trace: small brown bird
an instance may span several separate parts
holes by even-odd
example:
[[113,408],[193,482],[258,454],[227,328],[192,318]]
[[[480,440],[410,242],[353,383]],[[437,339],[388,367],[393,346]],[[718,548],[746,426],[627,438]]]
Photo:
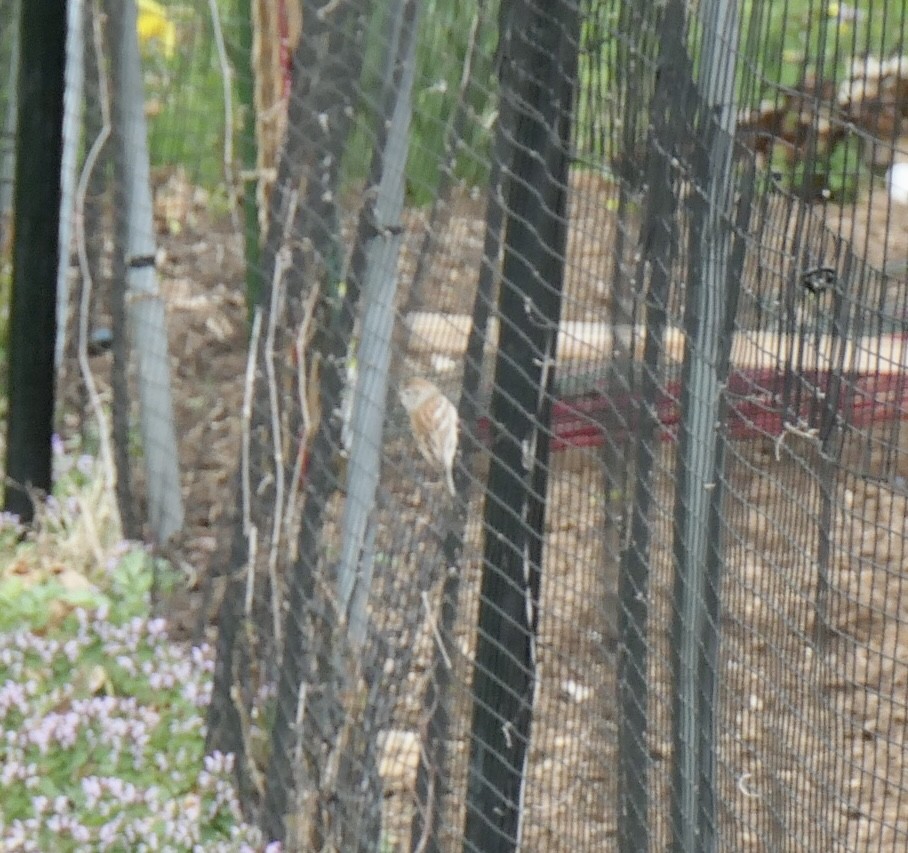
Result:
[[407,381],[399,391],[401,402],[410,417],[411,428],[421,454],[434,468],[443,471],[449,492],[454,496],[453,465],[458,443],[458,420],[456,408],[444,394],[431,382],[419,376]]

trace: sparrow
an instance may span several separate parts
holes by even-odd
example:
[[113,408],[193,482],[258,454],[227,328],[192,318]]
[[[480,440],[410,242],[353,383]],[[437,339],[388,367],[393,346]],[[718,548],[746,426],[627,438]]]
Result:
[[434,383],[420,377],[415,377],[407,381],[399,390],[400,400],[410,419],[411,429],[420,452],[427,462],[437,470],[444,473],[446,484],[451,496],[456,495],[453,479],[453,466],[458,444],[458,418],[456,408]]

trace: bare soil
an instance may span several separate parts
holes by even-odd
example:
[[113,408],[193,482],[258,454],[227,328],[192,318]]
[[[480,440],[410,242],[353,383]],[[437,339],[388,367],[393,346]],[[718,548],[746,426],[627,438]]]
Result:
[[[904,432],[891,423],[848,437],[825,493],[832,498],[832,516],[824,521],[823,459],[807,443],[793,436],[780,446],[773,437],[731,445],[724,515],[727,553],[717,722],[719,802],[718,849],[742,851],[824,851],[908,848],[908,608],[906,531],[908,452]],[[624,511],[621,496],[603,496],[601,457],[596,450],[557,454],[551,471],[541,620],[539,685],[527,786],[524,849],[552,853],[615,848],[617,596],[619,551],[614,521]],[[196,223],[160,238],[166,254],[160,270],[168,317],[187,516],[186,533],[175,552],[178,558],[203,573],[226,545],[236,495],[232,485],[238,454],[246,328],[240,245],[231,228],[198,212]],[[651,577],[650,748],[655,849],[666,849],[670,820],[668,793],[671,758],[669,640],[672,618],[672,524],[675,459],[673,446],[665,443],[657,458]],[[565,312],[571,318],[607,318],[614,239],[614,194],[606,182],[587,177],[574,186]],[[470,312],[482,251],[482,203],[468,197],[456,199],[443,225],[426,290],[426,307],[437,311]],[[405,831],[412,811],[413,765],[421,680],[430,644],[426,621],[409,691],[396,714],[394,748],[385,760],[387,842],[396,849],[409,849]],[[887,207],[880,193],[849,211],[828,210],[828,226],[854,238],[855,251],[877,266],[908,254],[908,213]],[[465,564],[458,638],[456,708],[465,709],[479,573],[481,502],[474,492],[472,535]],[[821,654],[812,645],[818,573],[828,576],[829,642]],[[421,239],[425,215],[416,211],[406,216],[405,282]],[[453,752],[463,773],[468,718],[455,712]],[[191,625],[199,601],[194,592],[175,613],[178,624]],[[400,498],[413,516],[426,511],[427,503]],[[413,492],[407,480],[387,485],[399,497]],[[460,800],[452,803],[451,836],[456,837]]]

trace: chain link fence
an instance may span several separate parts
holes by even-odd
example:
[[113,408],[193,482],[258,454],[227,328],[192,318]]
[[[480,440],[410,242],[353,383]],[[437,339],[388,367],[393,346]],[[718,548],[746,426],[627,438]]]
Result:
[[[387,0],[189,0],[164,4],[84,2],[70,49],[73,148],[71,262],[60,371],[66,427],[109,441],[125,531],[155,539],[174,561],[200,569],[192,590],[167,603],[173,621],[217,637],[207,748],[232,753],[246,816],[289,850],[774,850],[894,850],[908,845],[905,749],[908,672],[904,591],[908,449],[902,426],[908,387],[908,51],[903,3],[562,0]],[[4,32],[0,45],[4,68],[16,46]],[[0,136],[0,201],[8,159]]]

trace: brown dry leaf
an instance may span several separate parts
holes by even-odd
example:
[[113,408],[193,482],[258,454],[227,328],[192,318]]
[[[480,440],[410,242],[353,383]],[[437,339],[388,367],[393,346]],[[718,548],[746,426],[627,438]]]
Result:
[[55,579],[67,592],[84,591],[93,591],[97,588],[83,574],[73,569],[57,565],[52,567],[51,571]]
[[91,670],[88,675],[87,682],[87,686],[91,695],[110,694],[113,692],[112,685],[109,675],[103,666],[97,664]]
[[48,615],[47,628],[55,628],[62,624],[66,619],[75,609],[75,605],[69,602],[59,599],[54,599],[48,603]]
[[34,563],[23,558],[19,557],[9,564],[6,570],[6,574],[18,576],[27,584],[33,584],[39,582],[38,571],[37,567]]

